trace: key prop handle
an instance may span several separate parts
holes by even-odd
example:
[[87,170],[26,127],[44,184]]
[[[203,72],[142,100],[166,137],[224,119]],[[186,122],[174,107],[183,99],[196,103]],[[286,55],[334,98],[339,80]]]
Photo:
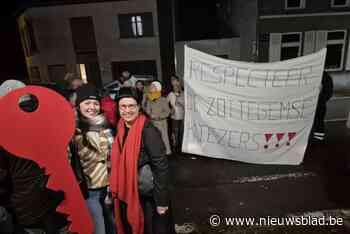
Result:
[[[74,120],[74,113],[71,107],[65,99],[57,93],[46,88],[35,86],[28,86],[23,88],[13,91],[0,99],[0,108],[1,112],[0,119],[1,132],[0,141],[4,148],[16,155],[31,155],[38,153],[38,149],[42,149],[43,153],[50,154],[46,150],[56,151],[57,145],[67,145],[74,134],[75,125]],[[39,103],[37,109],[33,112],[26,112],[19,107],[19,100],[21,96],[32,94],[38,99]],[[56,160],[50,157],[46,160]]]
[[[27,86],[11,92],[5,96],[0,98],[0,127],[1,131],[0,136],[0,145],[9,152],[17,156],[35,161],[41,167],[45,169],[45,173],[49,175],[47,187],[56,190],[62,190],[65,194],[65,200],[58,206],[57,211],[64,213],[68,215],[68,219],[71,223],[70,230],[81,234],[90,234],[94,231],[92,221],[84,199],[81,193],[73,172],[68,160],[67,147],[74,134],[75,128],[75,118],[73,110],[70,104],[59,94],[49,89],[37,86]],[[27,112],[21,109],[19,105],[20,98],[29,94],[35,96],[38,101],[37,109],[32,112]]]

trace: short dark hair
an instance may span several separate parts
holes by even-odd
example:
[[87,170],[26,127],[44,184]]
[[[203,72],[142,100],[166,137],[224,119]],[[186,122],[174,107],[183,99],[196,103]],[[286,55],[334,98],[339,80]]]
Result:
[[142,80],[137,80],[135,84],[136,85],[138,83],[140,83],[144,85],[146,83]]

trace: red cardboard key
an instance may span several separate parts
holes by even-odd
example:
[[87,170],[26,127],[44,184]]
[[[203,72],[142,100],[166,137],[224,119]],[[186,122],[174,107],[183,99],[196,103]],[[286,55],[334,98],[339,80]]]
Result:
[[[67,151],[68,144],[74,133],[75,126],[74,113],[69,103],[61,96],[55,92],[43,87],[33,86],[27,86],[27,87],[16,90],[1,98],[0,99],[0,108],[1,112],[0,117],[0,145],[14,155],[32,160],[39,164],[40,167],[45,168],[45,172],[50,176],[48,182],[47,186],[54,190],[62,190],[65,194],[65,199],[57,209],[57,211],[67,214],[68,218],[71,223],[69,230],[81,234],[91,234],[93,231],[93,224],[89,212],[74,175],[68,160]],[[25,112],[18,105],[20,97],[28,94],[32,94],[38,99],[39,103],[37,109],[33,112]]]

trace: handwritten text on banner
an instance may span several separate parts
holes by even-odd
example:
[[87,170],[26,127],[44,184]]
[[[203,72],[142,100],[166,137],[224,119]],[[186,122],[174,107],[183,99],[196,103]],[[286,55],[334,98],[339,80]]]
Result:
[[294,59],[271,63],[251,63],[228,60],[209,55],[185,46],[185,71],[184,75],[186,108],[185,115],[185,130],[182,151],[189,153],[211,157],[235,160],[252,163],[269,164],[298,164],[302,162],[313,121],[325,60],[326,48],[316,53]]

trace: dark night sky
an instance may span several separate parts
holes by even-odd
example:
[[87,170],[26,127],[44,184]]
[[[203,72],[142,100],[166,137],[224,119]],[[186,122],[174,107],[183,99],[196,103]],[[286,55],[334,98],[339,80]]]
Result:
[[215,38],[217,34],[217,14],[215,5],[217,1],[213,0],[200,2],[202,3],[198,5],[198,1],[184,0],[177,0],[178,8],[177,22],[179,25],[179,34],[177,39],[182,40],[196,40],[204,38]]
[[16,19],[14,15],[17,4],[22,1],[11,0],[2,6],[1,11],[1,17],[0,24],[1,28],[0,33],[1,42],[0,46],[2,54],[1,53],[0,60],[1,67],[0,72],[0,82],[10,78],[14,78],[22,80],[27,77],[27,73],[25,63],[25,59],[22,48],[19,33],[18,34]]

